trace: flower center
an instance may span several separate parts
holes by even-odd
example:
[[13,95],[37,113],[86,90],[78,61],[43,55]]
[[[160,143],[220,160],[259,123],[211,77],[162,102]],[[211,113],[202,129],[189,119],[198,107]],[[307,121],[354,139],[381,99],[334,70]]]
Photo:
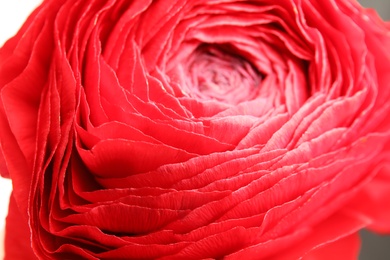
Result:
[[186,83],[192,94],[205,99],[213,99],[229,103],[236,104],[245,101],[254,99],[258,93],[262,78],[261,74],[256,70],[252,64],[243,58],[235,54],[227,46],[203,45],[198,48],[190,56],[185,63]]

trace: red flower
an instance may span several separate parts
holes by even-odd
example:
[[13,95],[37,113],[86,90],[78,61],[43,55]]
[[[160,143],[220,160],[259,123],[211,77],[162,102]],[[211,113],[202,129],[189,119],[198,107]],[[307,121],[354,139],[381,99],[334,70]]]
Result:
[[30,17],[16,36],[8,41],[0,51],[0,161],[3,175],[12,178],[14,188],[7,222],[6,259],[145,259],[198,259],[211,258],[242,259],[292,259],[303,257],[310,259],[356,259],[359,243],[356,232],[365,226],[380,232],[390,232],[390,121],[388,117],[390,110],[390,34],[389,27],[374,14],[347,0],[284,0],[238,1],[228,0],[124,1],[46,0]]

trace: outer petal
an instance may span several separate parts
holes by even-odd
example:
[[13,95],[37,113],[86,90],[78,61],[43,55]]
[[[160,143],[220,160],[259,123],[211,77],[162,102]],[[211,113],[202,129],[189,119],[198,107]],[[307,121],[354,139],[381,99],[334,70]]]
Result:
[[[384,173],[390,135],[389,110],[390,57],[385,48],[390,38],[361,15],[362,11],[352,12],[354,5],[350,0],[312,0],[248,1],[226,0],[191,1],[183,0],[116,1],[53,0],[44,2],[43,7],[17,37],[0,52],[0,169],[7,167],[15,188],[7,226],[9,258],[31,258],[26,250],[16,250],[17,246],[29,248],[31,240],[35,252],[40,258],[47,259],[190,258],[268,259],[329,258],[334,249],[344,258],[356,257],[358,244],[355,234],[357,230],[368,225],[379,231],[389,231],[389,213],[380,208],[388,202],[389,176]],[[222,46],[229,56],[238,56],[249,62],[241,63],[234,57],[237,66],[232,69],[255,75],[251,81],[262,83],[254,92],[237,88],[216,90],[229,95],[199,95],[203,90],[198,83],[210,67],[217,74],[205,78],[211,88],[223,79],[240,83],[247,77],[231,77],[229,65],[220,75],[221,62],[213,62],[205,67],[184,62],[199,52],[208,57]],[[185,79],[192,75],[193,82]]]
[[[282,253],[277,255],[273,259],[277,260],[287,259],[301,259],[302,255],[304,260],[319,259],[333,259],[341,260],[356,259],[359,249],[359,241],[357,231],[369,224],[370,220],[356,212],[349,211],[344,211],[337,213],[312,229],[312,233],[305,239]],[[338,254],[333,254],[336,250]]]
[[18,207],[15,201],[13,194],[11,194],[10,199],[8,215],[6,219],[6,223],[5,250],[5,256],[4,260],[26,259],[30,260],[37,259],[31,247],[30,232],[28,224],[26,219],[21,215]]
[[322,246],[313,250],[303,257],[303,260],[326,260],[330,259],[337,260],[346,260],[350,259],[353,260],[358,259],[359,249],[361,243],[360,238],[358,233],[353,233],[353,234]]
[[379,233],[390,233],[390,167],[389,165],[385,165],[376,177],[370,182],[355,196],[353,201],[350,203],[349,208],[360,212],[370,219],[372,220],[372,224],[368,227],[372,230]]

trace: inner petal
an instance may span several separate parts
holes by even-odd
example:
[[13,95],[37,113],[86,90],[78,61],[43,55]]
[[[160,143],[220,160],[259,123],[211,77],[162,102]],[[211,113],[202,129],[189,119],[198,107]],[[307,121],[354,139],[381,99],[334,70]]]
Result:
[[263,77],[255,67],[248,61],[239,55],[230,47],[226,45],[200,45],[182,64],[182,71],[184,74],[184,84],[188,91],[193,95],[203,99],[213,99],[229,103],[236,104],[245,101],[254,99],[258,95],[261,82]]

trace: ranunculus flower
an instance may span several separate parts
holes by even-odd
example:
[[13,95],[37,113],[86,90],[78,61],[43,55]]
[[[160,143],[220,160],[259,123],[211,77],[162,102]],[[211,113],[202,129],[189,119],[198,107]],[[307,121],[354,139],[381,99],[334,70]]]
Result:
[[112,0],[104,1],[82,0],[46,0],[29,18],[16,36],[9,40],[0,50],[0,106],[1,168],[3,176],[12,178],[14,187],[6,229],[6,259],[208,259],[212,258],[241,259],[355,259],[359,248],[358,230],[364,227],[380,232],[390,232],[390,44],[390,27],[374,13],[364,9],[353,0],[267,0],[249,1],[227,0]]

